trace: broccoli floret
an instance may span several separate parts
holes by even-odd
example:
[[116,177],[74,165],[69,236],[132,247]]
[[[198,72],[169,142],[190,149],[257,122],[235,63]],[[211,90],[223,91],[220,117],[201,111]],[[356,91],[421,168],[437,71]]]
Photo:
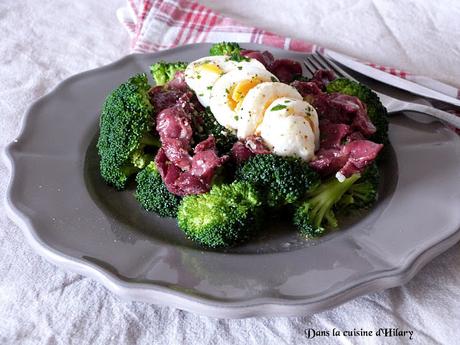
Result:
[[177,71],[184,71],[188,63],[182,62],[170,62],[160,61],[150,66],[150,70],[151,74],[155,81],[156,85],[163,85],[173,79]]
[[380,173],[376,163],[373,163],[363,172],[360,179],[350,187],[337,204],[337,211],[346,214],[352,213],[354,211],[369,208],[375,201],[377,197]]
[[211,56],[220,55],[228,55],[230,56],[235,54],[239,55],[242,49],[241,48],[238,43],[234,42],[219,42],[221,43],[216,43],[211,46],[210,50],[210,54]]
[[[133,166],[138,169],[142,169],[154,159],[154,155],[151,153],[147,153],[143,150],[145,150],[147,146],[146,145],[142,143],[139,147],[139,148],[132,152],[130,161]],[[160,146],[159,142],[157,146]]]
[[260,196],[257,190],[248,182],[243,182],[237,181],[230,184],[214,185],[209,193],[185,196],[182,201],[179,207],[177,217],[179,226],[189,238],[196,241],[205,246],[212,247],[225,247],[234,245],[243,241],[258,229],[261,218],[261,206]]
[[142,170],[137,174],[136,179],[137,185],[135,195],[136,198],[144,209],[155,212],[162,217],[176,217],[178,207],[182,198],[168,191],[156,167],[155,162],[152,161]]
[[332,81],[326,87],[327,92],[332,93],[336,92],[358,97],[367,107],[367,112],[371,121],[377,129],[376,133],[371,136],[370,139],[375,142],[385,144],[388,140],[388,120],[387,111],[380,101],[376,93],[371,90],[370,88],[363,84],[344,78],[340,78]]
[[196,116],[200,118],[194,125],[194,139],[197,143],[208,138],[209,135],[213,135],[216,141],[216,147],[219,154],[225,154],[229,152],[235,142],[238,140],[235,134],[231,131],[219,124],[213,114],[208,107],[203,111]]
[[106,99],[101,111],[100,124],[100,131],[97,146],[100,159],[100,172],[105,181],[118,189],[123,189],[130,175],[134,174],[146,165],[153,157],[149,150],[154,146],[158,146],[158,140],[149,133],[152,127],[153,108],[150,103],[147,93],[150,87],[145,74],[140,74],[131,78],[110,93]]
[[210,49],[210,55],[224,55],[229,56],[230,59],[236,61],[248,61],[249,59],[242,55],[241,54],[242,49],[241,48],[238,43],[232,42],[222,42],[218,43],[215,43]]
[[236,175],[239,180],[250,182],[254,184],[265,193],[266,203],[271,207],[279,207],[297,202],[300,199],[313,187],[319,183],[319,178],[316,172],[310,169],[307,163],[299,158],[291,157],[283,157],[272,154],[260,154],[252,157],[238,169]]
[[294,212],[293,221],[301,233],[309,238],[314,238],[319,237],[325,234],[328,228],[336,228],[338,223],[334,213],[333,207],[361,176],[360,174],[354,174],[340,183],[335,177],[323,183],[309,193],[306,200],[301,203]]

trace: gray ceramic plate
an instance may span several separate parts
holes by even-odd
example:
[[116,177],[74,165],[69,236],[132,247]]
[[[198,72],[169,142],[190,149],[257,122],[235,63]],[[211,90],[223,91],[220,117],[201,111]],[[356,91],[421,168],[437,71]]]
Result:
[[[98,280],[113,292],[128,299],[167,305],[203,314],[221,317],[244,317],[258,315],[305,315],[333,306],[360,295],[402,284],[411,278],[424,264],[460,239],[460,159],[460,138],[439,123],[421,124],[401,115],[391,119],[390,136],[392,147],[385,151],[382,188],[377,206],[357,220],[344,220],[341,230],[316,241],[308,242],[299,238],[285,224],[274,224],[265,230],[263,236],[246,245],[226,251],[209,251],[199,248],[184,238],[173,220],[165,220],[143,211],[133,199],[132,190],[117,192],[106,186],[99,177],[95,142],[98,130],[98,115],[101,104],[109,91],[135,73],[146,71],[152,62],[159,59],[189,61],[207,55],[209,45],[192,45],[154,54],[130,55],[110,65],[77,75],[63,82],[50,93],[32,105],[25,117],[20,136],[6,148],[6,160],[12,169],[7,198],[7,207],[12,218],[22,229],[33,248],[50,261]],[[248,44],[248,48],[270,49],[277,56],[300,59],[302,55]]]

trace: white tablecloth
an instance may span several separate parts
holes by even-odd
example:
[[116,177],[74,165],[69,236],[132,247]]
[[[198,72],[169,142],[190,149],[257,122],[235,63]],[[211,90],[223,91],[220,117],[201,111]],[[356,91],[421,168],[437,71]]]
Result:
[[[404,286],[361,297],[334,309],[309,317],[287,318],[252,318],[240,320],[218,320],[164,307],[139,303],[123,302],[95,281],[60,269],[43,260],[30,249],[21,232],[8,218],[0,207],[0,344],[7,344],[236,344],[298,344],[302,343],[373,344],[452,344],[460,342],[460,244],[455,246],[429,264],[410,282]],[[460,86],[460,24],[460,6],[458,1],[416,2],[363,1],[235,1],[217,2],[206,0],[206,4],[244,21],[282,34],[305,39],[371,61],[402,68]],[[76,73],[114,61],[129,52],[128,36],[115,18],[115,10],[123,4],[122,0],[36,1],[32,0],[22,1],[7,0],[0,3],[0,150],[17,135],[21,118],[27,106],[62,80]],[[304,329],[330,330],[334,327],[341,330],[374,330],[385,327],[414,331],[413,338],[345,337],[318,337],[309,341],[305,336]],[[7,169],[0,164],[0,197],[4,199],[8,175]]]

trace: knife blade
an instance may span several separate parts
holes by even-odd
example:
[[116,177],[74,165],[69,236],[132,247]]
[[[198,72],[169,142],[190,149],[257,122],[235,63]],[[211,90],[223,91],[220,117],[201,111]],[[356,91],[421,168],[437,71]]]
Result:
[[366,65],[339,53],[327,49],[323,52],[330,58],[336,61],[350,69],[361,74],[378,81],[417,95],[437,100],[458,106],[460,106],[460,100],[446,95],[408,80],[400,78],[372,67]]

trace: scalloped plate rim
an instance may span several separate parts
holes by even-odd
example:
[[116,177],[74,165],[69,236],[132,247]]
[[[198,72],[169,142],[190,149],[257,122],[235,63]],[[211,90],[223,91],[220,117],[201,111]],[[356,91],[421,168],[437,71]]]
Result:
[[[388,270],[384,274],[377,272],[373,277],[361,281],[347,288],[313,301],[309,298],[296,300],[277,298],[257,298],[240,302],[231,302],[184,293],[174,289],[159,285],[143,283],[135,283],[124,280],[107,270],[93,263],[76,258],[52,248],[39,237],[37,231],[32,225],[30,219],[13,203],[11,194],[15,180],[15,167],[14,156],[11,152],[12,147],[18,139],[22,137],[29,120],[31,112],[36,105],[50,97],[58,90],[74,80],[82,78],[93,72],[112,68],[119,64],[146,54],[134,53],[125,56],[109,64],[74,75],[60,82],[47,93],[36,100],[29,106],[21,120],[20,129],[16,139],[6,145],[2,153],[2,157],[10,173],[6,195],[4,202],[8,215],[23,232],[29,245],[40,255],[52,263],[83,275],[91,277],[98,281],[111,291],[125,299],[136,300],[168,306],[208,316],[222,318],[239,318],[259,316],[306,316],[336,306],[362,295],[402,285],[409,281],[420,269],[437,256],[460,241],[460,228],[448,235],[414,254],[406,260],[405,265]],[[161,55],[172,51],[196,47],[203,44],[191,44],[156,53],[147,53],[151,55]],[[167,302],[162,298],[168,296]]]

